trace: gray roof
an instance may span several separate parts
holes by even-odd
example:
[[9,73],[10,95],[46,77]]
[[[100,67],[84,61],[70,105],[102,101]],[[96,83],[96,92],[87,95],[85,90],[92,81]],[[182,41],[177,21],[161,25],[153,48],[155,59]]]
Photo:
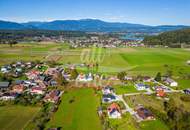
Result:
[[0,82],[0,88],[8,88],[10,83],[11,82]]

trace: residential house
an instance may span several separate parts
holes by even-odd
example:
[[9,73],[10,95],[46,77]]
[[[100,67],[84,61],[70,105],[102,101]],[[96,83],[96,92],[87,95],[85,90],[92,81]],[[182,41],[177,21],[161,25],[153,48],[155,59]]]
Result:
[[190,94],[190,89],[189,88],[182,91],[185,93],[186,94]]
[[129,81],[133,80],[133,77],[127,76],[126,75],[124,79],[126,80],[130,80]]
[[151,82],[152,80],[152,78],[148,76],[144,76],[143,78],[143,82]]
[[38,86],[37,87],[33,87],[30,89],[30,93],[33,94],[37,94],[41,95],[44,94],[43,88],[42,88]]
[[49,81],[49,85],[52,86],[57,86],[58,84],[59,83],[55,80],[53,79]]
[[1,68],[1,72],[4,73],[9,73],[11,70],[12,69],[11,66],[7,65],[6,66],[2,66]]
[[151,120],[155,119],[151,111],[147,109],[140,105],[135,109],[135,110],[139,117],[143,119],[144,120]]
[[25,88],[23,84],[18,84],[20,85],[15,85],[12,87],[12,91],[19,94],[22,93],[23,93],[23,92]]
[[52,75],[53,76],[58,74],[58,72],[57,68],[48,68],[45,72],[46,75]]
[[0,82],[0,91],[7,91],[8,90],[10,86],[10,82]]
[[142,83],[137,83],[136,85],[135,83],[135,88],[140,91],[141,90],[146,90],[150,87]]
[[118,99],[115,95],[111,94],[106,94],[108,95],[104,94],[102,97],[102,102],[105,103],[109,103],[117,101]]
[[28,63],[24,63],[26,64],[26,68],[31,68],[33,66],[31,62],[26,62]]
[[40,71],[34,70],[32,70],[30,71],[26,73],[25,73],[28,79],[37,79],[39,74],[40,74]]
[[117,118],[121,118],[121,111],[119,105],[116,103],[112,103],[107,109],[107,111],[109,118],[115,118],[113,119]]
[[120,80],[116,77],[118,76],[112,76],[108,78],[110,79],[108,80],[116,81]]
[[17,93],[11,92],[6,92],[8,93],[4,93],[0,96],[0,100],[13,100],[19,95]]
[[86,82],[94,80],[93,79],[93,77],[91,73],[87,74],[84,74],[82,73],[78,75],[76,79],[77,81]]
[[177,87],[178,85],[178,83],[172,79],[170,78],[166,78],[164,79],[164,83],[165,83],[170,86],[173,87]]
[[58,102],[60,98],[61,92],[58,90],[53,90],[51,91],[47,94],[46,95],[44,98],[45,103],[46,102],[49,102],[58,103]]
[[24,80],[16,80],[15,79],[14,84],[19,85],[24,83]]
[[102,93],[106,95],[109,94],[113,94],[114,92],[114,88],[110,87],[111,86],[107,86],[102,89]]
[[159,97],[164,97],[166,94],[163,88],[161,87],[157,87],[156,90],[156,95]]

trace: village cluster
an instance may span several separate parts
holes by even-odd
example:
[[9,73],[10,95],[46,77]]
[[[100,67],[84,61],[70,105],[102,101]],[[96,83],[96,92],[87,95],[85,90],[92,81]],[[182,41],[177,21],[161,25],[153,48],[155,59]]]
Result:
[[96,45],[96,46],[101,47],[109,48],[113,48],[121,46],[130,47],[141,47],[145,46],[142,42],[141,44],[141,40],[126,40],[110,37],[111,38],[102,39],[98,36],[92,36],[89,38],[82,38],[68,39],[68,42],[72,44],[70,45],[74,48],[81,47],[88,47]]
[[[18,62],[2,66],[0,71],[2,75],[5,75],[4,79],[5,78],[9,77],[13,77],[14,80],[6,79],[4,81],[0,81],[0,100],[13,100],[24,93],[27,93],[33,95],[41,95],[44,102],[51,102],[57,104],[60,100],[61,95],[64,92],[56,88],[56,86],[61,86],[59,82],[60,77],[64,77],[65,81],[75,81],[85,83],[93,81],[97,77],[101,80],[115,80],[120,81],[116,76],[111,76],[108,78],[106,78],[102,75],[94,74],[90,73],[86,74],[82,73],[78,74],[75,79],[71,79],[71,73],[63,67],[51,67],[44,63],[24,62]],[[162,98],[167,100],[167,93],[178,92],[183,92],[190,95],[190,90],[188,89],[182,91],[180,90],[175,90],[171,87],[177,87],[178,83],[172,79],[168,77],[163,77],[161,82],[156,81],[154,78],[146,76],[139,77],[125,76],[124,80],[132,83],[135,88],[138,92],[130,94],[117,95],[114,88],[110,85],[106,85],[103,87],[101,87],[102,96],[101,100],[102,104],[106,104],[106,111],[101,105],[98,109],[98,113],[101,117],[105,112],[109,118],[122,118],[122,113],[128,112],[139,121],[147,120],[151,120],[155,119],[151,111],[146,108],[140,104],[134,108],[129,107],[129,106],[125,101],[123,97],[137,94],[141,93],[142,94],[149,94],[147,95],[155,94],[158,98]],[[70,65],[68,69],[75,69],[76,65]],[[124,104],[124,108],[121,108],[120,103]],[[49,86],[52,89],[48,89]]]
[[[141,77],[139,80],[138,78],[134,79],[134,77],[126,76],[125,77],[125,81],[130,82],[132,82],[137,91],[139,91],[140,92],[126,94],[120,95],[116,94],[116,91],[112,86],[108,85],[102,88],[102,105],[98,108],[98,112],[99,116],[103,116],[106,112],[107,117],[113,119],[118,119],[122,118],[122,114],[126,113],[124,112],[129,112],[134,118],[138,122],[146,120],[155,120],[155,117],[151,111],[141,104],[138,104],[135,108],[131,108],[126,102],[124,99],[124,96],[138,95],[139,94],[155,95],[158,99],[163,100],[169,100],[167,93],[178,92],[182,92],[186,94],[190,94],[190,89],[180,90],[176,90],[173,88],[178,86],[178,83],[172,79],[168,77],[162,77],[162,81],[160,82],[157,81],[153,78],[147,76]],[[103,108],[104,104],[106,104],[107,109]],[[120,104],[122,103],[124,106],[124,107]]]
[[[58,103],[61,95],[62,91],[55,89],[54,87],[58,85],[58,83],[57,79],[59,74],[64,74],[63,69],[61,68],[52,68],[47,65],[43,64],[38,64],[31,62],[17,62],[12,64],[3,66],[1,68],[1,73],[5,76],[4,78],[8,77],[13,78],[12,80],[8,79],[3,79],[5,80],[0,82],[0,100],[13,100],[15,99],[24,93],[30,94],[33,95],[42,95],[42,100],[46,102],[49,102]],[[47,89],[50,85],[50,87],[54,88],[50,90]]]

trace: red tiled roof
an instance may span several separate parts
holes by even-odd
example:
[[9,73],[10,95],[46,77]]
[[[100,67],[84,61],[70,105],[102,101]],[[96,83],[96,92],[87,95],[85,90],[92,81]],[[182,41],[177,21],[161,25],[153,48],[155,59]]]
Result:
[[110,112],[114,109],[118,109],[116,110],[120,111],[120,108],[118,104],[116,103],[112,103],[108,108],[109,113]]

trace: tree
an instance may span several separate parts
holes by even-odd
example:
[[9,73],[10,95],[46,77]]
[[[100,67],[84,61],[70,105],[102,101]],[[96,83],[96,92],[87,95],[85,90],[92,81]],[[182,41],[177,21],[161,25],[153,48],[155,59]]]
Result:
[[78,75],[78,73],[76,69],[72,69],[74,70],[71,70],[71,79],[76,79]]
[[117,76],[120,80],[124,80],[126,75],[128,74],[124,71],[123,72],[119,72]]
[[13,40],[9,41],[10,48],[11,47],[15,44],[17,44],[17,41]]
[[160,80],[161,82],[161,74],[162,73],[158,72],[155,78],[155,80],[159,82]]

